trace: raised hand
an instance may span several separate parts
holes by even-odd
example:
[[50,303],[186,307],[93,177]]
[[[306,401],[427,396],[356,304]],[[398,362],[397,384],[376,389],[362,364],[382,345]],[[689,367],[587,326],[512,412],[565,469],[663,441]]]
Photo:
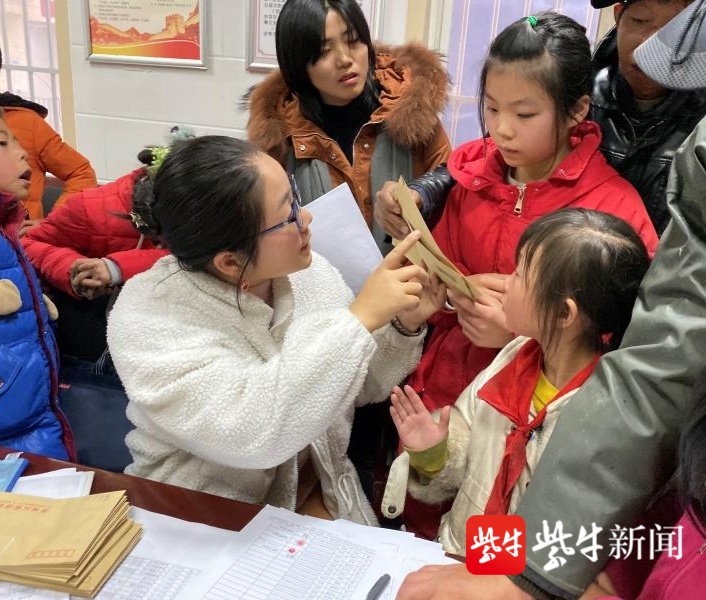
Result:
[[390,408],[391,416],[399,434],[401,443],[408,449],[416,451],[422,451],[435,446],[444,440],[448,435],[451,406],[446,406],[441,410],[439,423],[435,422],[430,412],[426,409],[417,393],[409,386],[405,386],[404,391],[396,385],[391,395],[392,404]]
[[387,323],[396,315],[408,310],[414,310],[419,306],[424,289],[429,282],[429,276],[423,268],[415,265],[408,265],[405,253],[419,240],[420,232],[416,231],[411,233],[392,250],[369,276],[359,294],[350,307],[351,311],[369,331],[373,331]]

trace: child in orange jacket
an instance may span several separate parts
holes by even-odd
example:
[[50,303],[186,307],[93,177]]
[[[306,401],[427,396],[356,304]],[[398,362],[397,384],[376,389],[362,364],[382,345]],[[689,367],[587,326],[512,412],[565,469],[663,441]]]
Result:
[[[46,173],[51,173],[63,182],[63,192],[55,204],[63,204],[70,194],[97,185],[96,175],[88,159],[62,140],[61,136],[44,120],[48,113],[45,107],[8,92],[0,93],[0,106],[3,110],[5,121],[26,153],[31,172],[29,193],[23,202],[31,222],[23,223],[20,234],[29,226],[44,216],[42,202],[45,187]],[[2,56],[0,52],[0,69],[2,66]]]

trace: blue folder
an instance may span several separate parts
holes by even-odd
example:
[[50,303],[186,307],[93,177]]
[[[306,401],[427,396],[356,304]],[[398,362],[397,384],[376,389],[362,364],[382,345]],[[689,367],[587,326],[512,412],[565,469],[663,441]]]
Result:
[[8,459],[0,460],[0,491],[8,491],[8,492],[12,490],[17,480],[28,466],[29,462],[26,458],[12,458]]

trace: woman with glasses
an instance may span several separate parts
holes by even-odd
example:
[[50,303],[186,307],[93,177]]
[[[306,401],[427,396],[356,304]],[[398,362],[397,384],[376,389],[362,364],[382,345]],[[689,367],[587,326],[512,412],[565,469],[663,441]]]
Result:
[[446,291],[417,266],[405,266],[404,252],[418,239],[415,231],[384,259],[355,299],[337,272],[321,257],[311,253],[311,213],[300,207],[297,186],[276,161],[247,142],[220,136],[204,136],[179,144],[166,159],[155,177],[152,202],[139,213],[172,254],[127,282],[111,313],[108,329],[109,348],[130,400],[126,414],[136,427],[125,440],[134,458],[128,473],[253,503],[264,503],[323,514],[372,524],[376,521],[346,454],[355,402],[381,401],[418,361],[426,320],[443,302]]
[[[445,109],[449,77],[438,54],[419,44],[389,46],[373,43],[369,26],[357,0],[287,0],[280,11],[275,32],[278,69],[253,89],[248,100],[249,115],[248,138],[296,177],[305,205],[341,183],[347,183],[383,255],[391,249],[390,239],[373,217],[378,192],[386,182],[403,176],[408,182],[445,162],[452,150],[438,115]],[[369,497],[374,497],[376,488],[384,489],[384,482],[380,482],[378,463],[379,447],[386,423],[391,424],[386,406],[364,406],[357,412],[349,452]],[[431,223],[441,215],[420,203],[423,217]]]

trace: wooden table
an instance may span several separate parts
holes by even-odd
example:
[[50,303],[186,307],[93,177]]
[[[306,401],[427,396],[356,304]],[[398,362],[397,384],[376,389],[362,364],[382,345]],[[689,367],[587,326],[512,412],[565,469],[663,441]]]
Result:
[[[99,493],[126,489],[129,503],[140,508],[192,522],[197,522],[224,529],[239,531],[261,510],[262,506],[249,504],[209,494],[120,473],[115,473],[24,452],[22,456],[28,459],[30,464],[23,475],[32,475],[74,466],[78,471],[94,471],[94,478],[91,493]],[[13,451],[0,446],[0,458]]]

